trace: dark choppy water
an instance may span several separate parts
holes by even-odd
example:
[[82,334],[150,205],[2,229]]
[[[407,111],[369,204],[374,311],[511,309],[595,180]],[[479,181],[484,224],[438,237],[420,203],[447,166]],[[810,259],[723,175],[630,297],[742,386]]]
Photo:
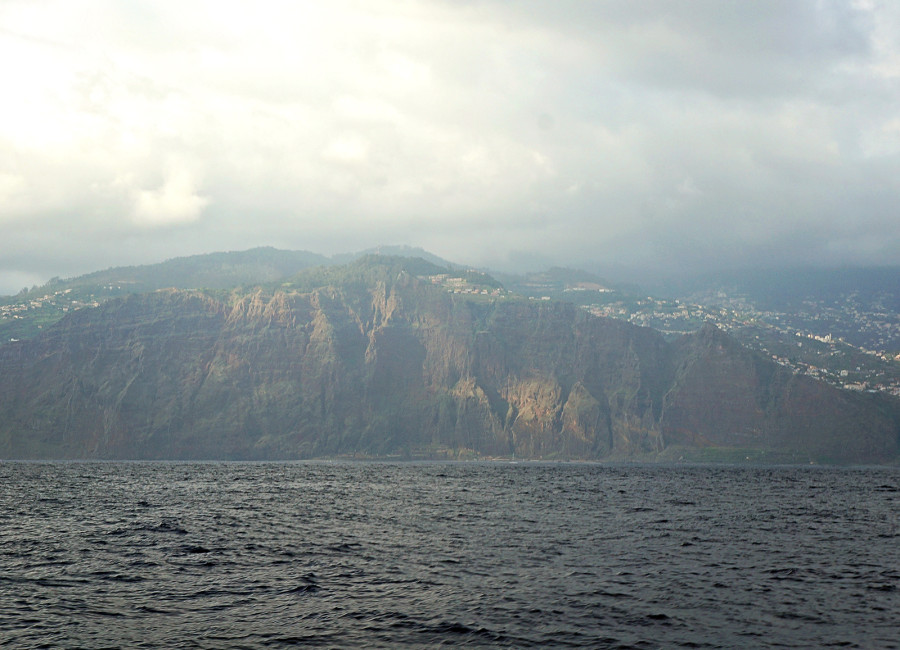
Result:
[[454,644],[523,647],[898,647],[900,608],[900,470],[496,464],[356,464],[2,463],[0,467],[0,644],[16,647],[385,647]]

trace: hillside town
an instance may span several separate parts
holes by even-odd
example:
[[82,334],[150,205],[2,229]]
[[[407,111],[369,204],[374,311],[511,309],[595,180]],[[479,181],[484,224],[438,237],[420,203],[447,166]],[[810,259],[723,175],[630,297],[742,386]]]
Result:
[[92,293],[87,293],[69,288],[35,294],[34,292],[11,297],[4,303],[0,303],[0,344],[33,336],[45,326],[56,322],[68,312],[87,307],[98,307],[104,299],[99,299]]
[[434,285],[441,287],[451,293],[468,295],[472,296],[507,297],[509,292],[501,287],[486,274],[474,270],[470,270],[462,274],[445,273],[430,275],[425,278]]
[[[592,281],[565,281],[543,277],[506,288],[488,274],[473,269],[422,276],[423,280],[454,294],[488,300],[518,297],[533,300],[567,300],[598,316],[625,320],[636,325],[654,328],[670,339],[698,330],[705,323],[712,323],[729,333],[746,346],[764,353],[775,362],[794,371],[848,390],[878,392],[900,396],[900,316],[878,302],[868,308],[850,295],[829,303],[805,301],[802,310],[790,312],[758,309],[744,297],[719,293],[708,297],[708,304],[647,296],[635,297]],[[63,287],[53,291],[52,286],[8,297],[0,307],[0,344],[30,338],[71,311],[97,305],[128,291],[115,283],[87,287]]]
[[[780,365],[791,368],[795,373],[807,375],[848,390],[882,392],[900,396],[900,319],[884,312],[868,313],[849,306],[845,311],[831,308],[827,319],[817,312],[791,313],[756,310],[745,301],[736,301],[728,305],[706,306],[673,300],[645,297],[635,301],[617,300],[604,304],[590,304],[583,307],[595,315],[626,320],[631,323],[656,329],[671,338],[697,330],[704,323],[713,323],[729,333],[746,346],[764,353]],[[873,349],[851,343],[846,336],[839,336],[830,331],[809,329],[824,322],[856,334],[855,341],[860,339],[859,333],[873,332],[878,335],[868,340],[880,347]]]

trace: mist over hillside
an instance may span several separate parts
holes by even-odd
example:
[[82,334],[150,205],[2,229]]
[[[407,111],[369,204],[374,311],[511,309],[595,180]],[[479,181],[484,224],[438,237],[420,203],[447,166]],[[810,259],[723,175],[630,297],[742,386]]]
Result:
[[[294,274],[272,279],[270,257],[306,265],[311,259],[264,251],[171,262],[206,279],[210,268],[259,279],[254,285],[124,292],[67,311],[29,338],[0,345],[0,456],[56,458],[296,458],[349,455],[439,458],[488,457],[604,459],[754,458],[780,462],[890,462],[898,456],[900,402],[888,396],[854,393],[799,374],[740,344],[712,323],[671,341],[652,329],[598,316],[570,301],[514,293],[483,271],[453,269],[418,257],[363,256],[348,264],[310,266]],[[557,270],[536,279],[541,292],[552,282],[575,283],[573,294],[613,292],[590,276]],[[120,269],[99,279],[125,276]]]
[[278,283],[304,269],[338,265],[379,253],[426,260],[447,272],[446,282],[471,282],[535,300],[559,300],[573,303],[595,315],[614,318],[657,329],[670,340],[712,323],[734,335],[743,344],[798,372],[843,387],[900,395],[900,314],[900,268],[806,269],[707,274],[701,276],[673,278],[646,287],[620,282],[581,269],[555,267],[518,274],[472,269],[410,246],[382,246],[365,251],[328,257],[314,253],[263,248],[174,259],[155,264],[115,268],[65,280],[54,278],[49,284],[0,299],[0,344],[30,338],[72,310],[99,305],[111,298],[169,287],[223,291]]

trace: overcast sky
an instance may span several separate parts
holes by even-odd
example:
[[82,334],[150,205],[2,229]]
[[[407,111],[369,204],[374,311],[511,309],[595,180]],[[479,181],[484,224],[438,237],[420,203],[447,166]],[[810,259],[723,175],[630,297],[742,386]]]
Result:
[[720,267],[900,263],[900,3],[892,1],[522,1],[230,1],[0,0],[0,293],[116,265],[153,262],[176,256],[265,245],[333,254],[384,244],[416,245],[457,262],[507,269],[522,264],[697,270]]

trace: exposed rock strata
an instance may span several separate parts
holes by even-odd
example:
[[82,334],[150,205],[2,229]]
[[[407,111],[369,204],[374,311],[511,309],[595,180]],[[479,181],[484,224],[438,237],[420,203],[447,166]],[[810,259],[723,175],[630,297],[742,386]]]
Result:
[[563,458],[652,457],[674,446],[756,448],[796,452],[805,458],[862,462],[889,461],[898,457],[898,409],[895,401],[841,391],[794,374],[749,351],[712,327],[668,345],[655,331],[590,316],[572,305],[508,300],[494,302],[461,300],[389,264],[354,281],[304,292],[255,292],[227,303],[198,293],[173,290],[129,297],[69,315],[37,339],[0,347],[0,458],[298,458],[344,454],[454,455],[462,451],[492,456]]

